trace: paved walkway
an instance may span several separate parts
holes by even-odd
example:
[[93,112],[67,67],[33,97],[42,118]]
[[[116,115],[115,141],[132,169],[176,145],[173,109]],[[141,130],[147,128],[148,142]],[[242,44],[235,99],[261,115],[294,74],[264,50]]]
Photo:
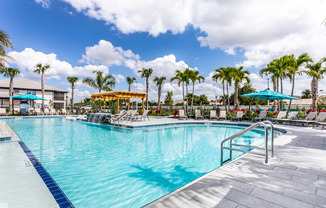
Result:
[[215,170],[208,174],[146,206],[146,208],[181,207],[193,208],[198,207],[202,208],[211,207],[235,207],[239,208],[248,207],[289,207],[293,208],[302,207],[326,207],[326,130],[316,130],[308,127],[276,126],[286,129],[288,133],[277,138],[275,142],[275,153],[276,157],[266,166],[263,162],[263,158],[252,154],[247,154]]

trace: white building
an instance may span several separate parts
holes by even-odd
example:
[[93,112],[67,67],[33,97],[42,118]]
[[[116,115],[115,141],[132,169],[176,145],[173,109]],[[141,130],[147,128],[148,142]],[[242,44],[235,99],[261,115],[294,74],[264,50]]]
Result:
[[[66,96],[68,91],[54,87],[49,86],[45,84],[45,90],[44,97],[48,101],[44,101],[46,109],[49,107],[57,109],[66,109]],[[14,78],[13,80],[14,95],[31,94],[42,97],[42,92],[41,83],[36,82],[25,78]],[[4,80],[0,80],[0,107],[9,107],[9,79]],[[28,101],[31,108],[41,108],[42,100],[36,100],[34,101]],[[17,109],[22,101],[18,99],[14,99],[14,108]]]

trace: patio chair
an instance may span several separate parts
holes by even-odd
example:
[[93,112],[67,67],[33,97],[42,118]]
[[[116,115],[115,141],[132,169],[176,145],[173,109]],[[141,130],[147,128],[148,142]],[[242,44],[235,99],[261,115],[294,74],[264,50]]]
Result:
[[296,120],[290,121],[290,123],[295,125],[302,124],[300,125],[304,126],[309,124],[309,121],[314,121],[312,120],[316,117],[317,113],[318,112],[309,112],[309,114],[304,118],[306,119]]
[[218,118],[216,114],[216,110],[211,110],[210,113],[209,119],[211,120],[215,119],[218,120]]
[[255,121],[259,121],[266,120],[267,112],[268,111],[260,111],[259,116],[257,117],[252,118],[251,122],[252,120],[254,122]]
[[231,121],[235,120],[239,121],[243,119],[243,111],[238,111],[235,117],[231,117]]
[[148,121],[150,121],[148,114],[149,110],[144,110],[143,114],[139,117],[138,117],[141,122],[142,119],[144,122],[147,117]]
[[7,116],[6,108],[0,108],[0,115]]
[[314,129],[315,126],[318,126],[325,121],[326,117],[326,112],[323,112],[319,113],[319,114],[315,120],[311,121],[306,121],[309,123],[307,124],[312,124]]
[[219,117],[218,118],[219,120],[222,119],[226,120],[227,118],[227,116],[226,111],[220,111]]
[[111,122],[115,122],[117,121],[119,122],[125,120],[130,114],[130,112],[128,111],[123,111],[121,112],[114,117],[111,117]]
[[277,118],[271,118],[267,117],[267,120],[271,121],[273,123],[278,122],[278,120],[284,119],[286,115],[286,111],[280,111],[277,116]]
[[55,109],[52,109],[52,107],[49,111],[50,116],[51,115],[55,115],[56,113]]
[[46,115],[50,115],[50,112],[48,108],[45,108],[44,111],[45,116]]
[[66,115],[67,114],[66,109],[62,109],[61,112],[62,115]]
[[137,111],[133,110],[129,112],[131,113],[130,114],[128,119],[130,122],[135,121],[139,120],[138,119],[137,115],[136,117]]
[[179,110],[179,120],[184,119],[186,119],[187,121],[188,118],[185,114],[184,110]]
[[297,118],[298,114],[298,112],[296,111],[292,111],[292,113],[291,111],[286,119],[280,119],[276,122],[283,124],[289,123],[288,124],[292,121]]
[[35,108],[35,114],[38,115],[43,115],[43,113],[42,113],[40,108]]
[[204,118],[201,114],[201,111],[199,110],[195,110],[195,118],[196,120],[200,119],[204,120]]

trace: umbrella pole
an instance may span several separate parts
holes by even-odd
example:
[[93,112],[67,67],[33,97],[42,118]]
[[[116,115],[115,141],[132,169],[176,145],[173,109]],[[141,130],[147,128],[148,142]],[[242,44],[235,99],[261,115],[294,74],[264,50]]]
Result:
[[248,118],[250,122],[251,118],[250,120],[251,111],[251,102],[252,98],[250,96],[249,103],[249,113]]

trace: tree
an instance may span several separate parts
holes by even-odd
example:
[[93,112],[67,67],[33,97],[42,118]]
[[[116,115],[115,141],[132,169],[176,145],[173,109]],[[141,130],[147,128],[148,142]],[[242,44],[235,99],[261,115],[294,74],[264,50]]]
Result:
[[172,97],[173,95],[173,91],[168,91],[166,97],[164,101],[164,104],[169,106],[173,105],[173,101]]
[[175,73],[174,78],[173,76],[170,80],[170,82],[174,82],[172,81],[177,80],[178,82],[178,84],[179,88],[182,82],[183,99],[183,107],[185,111],[185,102],[184,104],[185,98],[184,89],[184,85],[187,79],[187,78],[183,72],[179,70],[176,70]]
[[186,111],[188,111],[188,105],[189,103],[188,96],[187,96],[189,92],[188,90],[188,86],[190,83],[190,75],[192,72],[192,70],[188,68],[186,68],[183,73],[183,77],[185,85],[185,95],[187,98],[187,100],[185,100],[187,105],[186,107]]
[[147,92],[146,97],[146,110],[148,110],[148,96],[149,82],[149,78],[152,74],[153,73],[153,69],[151,68],[145,69],[147,68],[142,68],[142,70],[139,70],[138,73],[141,73],[141,78],[146,78],[146,94]]
[[131,91],[131,86],[134,82],[135,80],[136,82],[136,78],[134,77],[132,77],[132,78],[128,76],[126,79],[127,82],[129,86],[128,91]]
[[[44,66],[40,63],[39,62],[36,66],[36,69],[33,71],[39,74],[41,74],[41,82],[42,94],[42,98],[44,98],[45,89],[44,84],[44,73],[51,67],[48,65],[44,65]],[[42,100],[42,110],[44,114],[44,100]]]
[[[225,110],[228,111],[226,104],[225,88],[225,84],[230,81],[230,69],[225,67],[222,67],[215,69],[214,74],[212,77],[213,81],[217,82],[217,80],[221,80],[222,81],[223,91],[223,98],[224,102]],[[228,89],[228,85],[227,83],[227,87]]]
[[[0,73],[3,74],[4,77],[6,77],[10,78],[9,87],[9,96],[13,96],[13,79],[16,75],[20,74],[20,70],[17,68],[2,68],[1,70],[0,68]],[[9,98],[9,112],[13,112],[12,98]]]
[[322,58],[319,62],[315,63],[311,63],[307,64],[307,68],[310,69],[304,72],[309,76],[312,77],[311,86],[312,104],[313,111],[316,111],[317,109],[318,90],[318,81],[323,78],[323,76],[326,72],[326,67],[322,67],[322,65],[325,61],[326,63],[326,58]]
[[112,91],[112,89],[115,85],[116,82],[114,76],[110,74],[106,75],[104,75],[102,71],[93,71],[93,74],[95,74],[95,79],[91,78],[84,78],[82,82],[87,85],[98,90],[100,93],[102,90],[107,91]]
[[[292,84],[291,96],[293,96],[294,92],[295,80],[295,76],[296,74],[301,75],[303,71],[301,68],[304,65],[302,64],[307,64],[307,63],[312,61],[312,60],[307,53],[303,53],[297,58],[296,59],[292,53],[292,55],[288,57],[287,61],[289,65],[287,68],[287,77],[289,77]],[[292,100],[290,100],[288,108],[287,113],[288,114],[291,108]]]
[[[195,71],[191,70],[189,73],[189,77],[193,85],[193,90],[192,94],[194,95],[195,87],[195,82],[197,82],[197,80],[200,84],[201,81],[204,81],[204,77],[203,76],[199,76],[199,71]],[[191,111],[193,111],[193,102],[194,100],[192,95],[191,104]]]
[[307,99],[312,98],[311,93],[312,92],[308,89],[306,89],[302,91],[301,95],[301,99]]
[[238,108],[239,104],[239,97],[238,93],[239,89],[239,84],[240,84],[245,80],[246,80],[248,84],[250,81],[249,76],[248,78],[249,72],[248,70],[243,71],[243,67],[241,66],[238,68],[233,68],[231,71],[232,75],[231,76],[235,83],[234,102],[234,108]]
[[166,77],[156,77],[155,76],[154,81],[156,84],[158,88],[158,109],[160,109],[160,102],[162,87],[163,84],[165,83]]
[[75,83],[80,79],[77,77],[67,77],[68,82],[70,82],[72,87],[72,92],[71,105],[71,109],[75,108],[74,107],[74,95]]
[[5,48],[9,49],[13,49],[13,46],[10,40],[9,41],[9,37],[8,34],[4,32],[4,31],[0,29],[0,69],[4,68],[5,60],[6,56],[7,57],[11,58],[6,54],[5,49]]

